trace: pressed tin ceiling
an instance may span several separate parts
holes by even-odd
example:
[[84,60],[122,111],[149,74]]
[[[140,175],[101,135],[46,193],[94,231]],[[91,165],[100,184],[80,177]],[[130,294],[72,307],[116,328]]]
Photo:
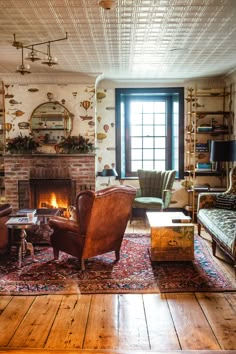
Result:
[[16,34],[16,39],[25,45],[64,37],[67,31],[68,35],[68,40],[52,43],[51,48],[52,55],[57,57],[59,64],[50,68],[38,62],[30,63],[32,74],[50,73],[67,74],[90,74],[97,75],[101,73],[107,79],[143,80],[168,79],[186,79],[224,75],[236,69],[236,0],[116,0],[116,7],[111,10],[105,10],[100,7],[97,0],[0,0],[0,75],[15,73],[16,67],[21,61],[21,51],[12,46],[13,34]]

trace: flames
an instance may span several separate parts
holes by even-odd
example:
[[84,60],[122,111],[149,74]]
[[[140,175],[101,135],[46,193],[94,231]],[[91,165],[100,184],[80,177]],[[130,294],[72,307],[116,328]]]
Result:
[[60,195],[60,193],[56,193],[52,192],[45,195],[44,194],[40,195],[39,202],[39,208],[58,208],[67,209],[68,207],[68,201],[67,196]]

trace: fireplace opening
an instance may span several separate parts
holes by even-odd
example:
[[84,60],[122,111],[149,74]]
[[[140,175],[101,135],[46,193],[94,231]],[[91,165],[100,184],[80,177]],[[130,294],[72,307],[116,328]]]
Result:
[[68,179],[30,179],[30,208],[43,209],[41,208],[50,209],[60,209],[66,212],[68,208],[68,206],[74,204],[75,190],[75,181]]

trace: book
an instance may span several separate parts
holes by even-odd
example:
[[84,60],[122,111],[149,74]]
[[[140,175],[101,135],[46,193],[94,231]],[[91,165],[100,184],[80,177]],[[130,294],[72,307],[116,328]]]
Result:
[[32,221],[29,221],[28,217],[22,216],[18,217],[10,217],[10,218],[6,223],[6,225],[31,225],[36,224],[37,220],[37,217],[34,217]]
[[172,223],[189,223],[191,222],[191,218],[192,217],[185,215],[181,212],[179,214],[177,211],[172,219]]
[[22,216],[27,216],[28,213],[31,213],[35,216],[37,212],[37,210],[35,209],[25,208],[27,209],[21,209],[16,212],[15,216],[20,216],[24,217]]
[[178,219],[176,218],[172,219],[172,223],[191,223],[191,218],[188,216]]

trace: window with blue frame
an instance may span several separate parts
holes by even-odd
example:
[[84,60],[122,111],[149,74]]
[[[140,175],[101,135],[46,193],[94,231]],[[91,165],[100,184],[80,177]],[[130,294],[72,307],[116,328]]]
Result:
[[184,171],[184,88],[137,88],[135,89],[116,89],[116,168],[121,179],[122,178],[137,177],[137,169],[156,170],[164,170],[175,169],[177,172],[177,178],[183,178]]

